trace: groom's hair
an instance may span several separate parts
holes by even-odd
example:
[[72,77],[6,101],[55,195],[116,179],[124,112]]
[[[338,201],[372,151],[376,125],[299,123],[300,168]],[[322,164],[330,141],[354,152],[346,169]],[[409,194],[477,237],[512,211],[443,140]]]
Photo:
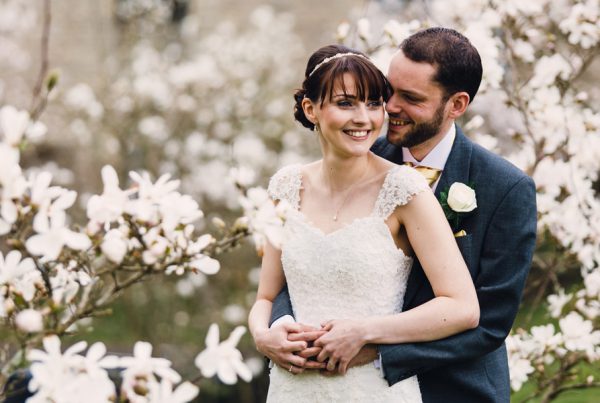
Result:
[[472,102],[480,86],[482,75],[482,67],[480,55],[477,50],[465,36],[452,29],[440,27],[434,27],[417,32],[406,39],[401,43],[400,48],[405,56],[414,62],[425,62],[433,65],[437,71],[433,79],[444,88],[446,100],[455,93],[464,91],[468,94]]

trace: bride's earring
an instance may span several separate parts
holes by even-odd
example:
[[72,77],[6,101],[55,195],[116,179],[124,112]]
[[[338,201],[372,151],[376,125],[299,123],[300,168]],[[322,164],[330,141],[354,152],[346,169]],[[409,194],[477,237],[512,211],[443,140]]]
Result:
[[317,121],[314,125],[314,127],[313,131],[315,131],[320,135],[321,135],[321,131],[320,126],[318,122]]

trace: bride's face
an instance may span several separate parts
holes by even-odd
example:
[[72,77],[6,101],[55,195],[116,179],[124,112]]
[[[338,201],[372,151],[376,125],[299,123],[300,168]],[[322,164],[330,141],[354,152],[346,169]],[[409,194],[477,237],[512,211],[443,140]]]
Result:
[[337,83],[334,87],[330,98],[325,100],[321,105],[320,101],[311,103],[308,114],[312,114],[320,129],[320,139],[324,154],[332,152],[344,156],[358,156],[367,154],[379,134],[384,121],[383,98],[374,100],[369,98],[367,93],[366,100],[358,99],[358,93],[353,76],[346,73],[343,77],[343,84]]

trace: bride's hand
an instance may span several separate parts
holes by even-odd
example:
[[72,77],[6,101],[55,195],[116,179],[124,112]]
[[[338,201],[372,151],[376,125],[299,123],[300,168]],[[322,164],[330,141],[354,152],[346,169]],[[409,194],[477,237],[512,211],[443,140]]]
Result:
[[257,350],[271,360],[272,362],[286,370],[296,374],[303,372],[306,359],[293,353],[305,350],[308,346],[306,341],[292,341],[288,340],[288,335],[296,333],[301,333],[303,329],[302,325],[295,323],[285,323],[256,333],[255,338],[255,342]]
[[334,371],[337,365],[339,374],[345,374],[348,368],[349,363],[359,352],[366,342],[363,333],[363,325],[360,321],[344,319],[346,320],[332,320],[322,323],[322,330],[328,331],[314,342],[314,346],[323,348],[316,358],[320,362],[325,362],[328,358],[327,367],[327,371]]

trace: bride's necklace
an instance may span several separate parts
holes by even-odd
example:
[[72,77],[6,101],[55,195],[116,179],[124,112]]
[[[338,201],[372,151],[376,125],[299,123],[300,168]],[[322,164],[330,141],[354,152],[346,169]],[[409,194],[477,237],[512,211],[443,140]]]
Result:
[[[347,200],[359,183],[363,183],[362,182],[369,170],[370,165],[369,164],[370,161],[367,161],[367,166],[365,170],[359,179],[352,184],[346,192],[346,194],[337,208],[337,210],[334,205],[334,214],[332,218],[333,221],[337,222],[339,213],[343,207]],[[332,204],[333,202],[333,194],[334,196],[333,183],[331,169],[328,170],[329,178],[329,182],[330,192],[332,196]]]

